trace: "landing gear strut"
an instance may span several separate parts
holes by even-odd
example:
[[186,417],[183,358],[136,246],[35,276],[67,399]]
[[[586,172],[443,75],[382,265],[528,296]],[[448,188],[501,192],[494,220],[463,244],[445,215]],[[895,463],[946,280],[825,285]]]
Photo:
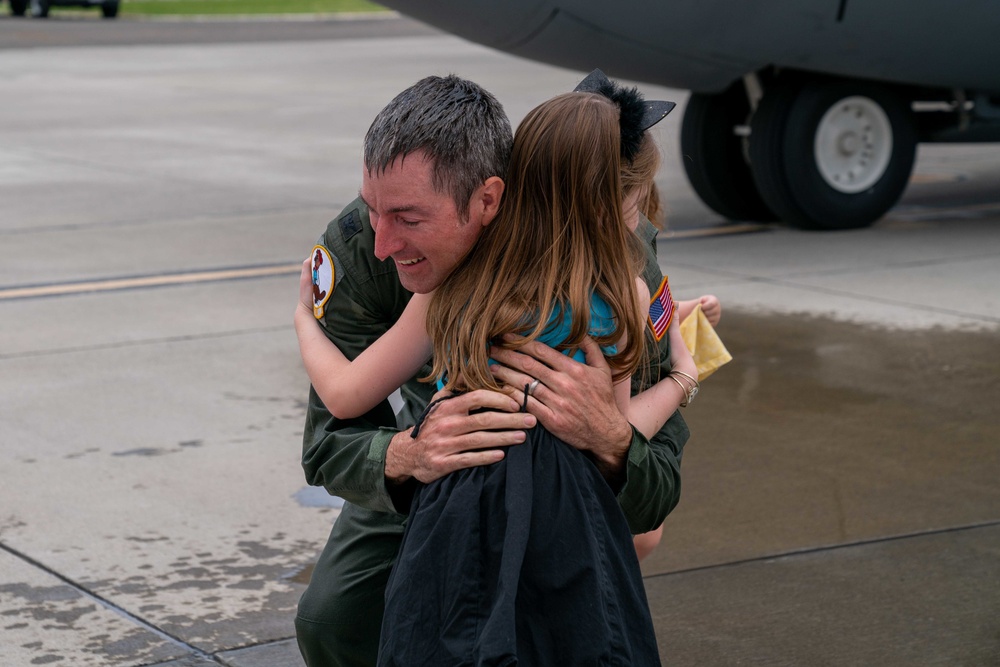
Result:
[[746,137],[737,128],[745,128],[751,112],[750,105],[742,83],[738,82],[721,94],[692,94],[688,102],[682,123],[681,134],[682,158],[685,170],[692,187],[706,205],[724,217],[736,220],[761,221],[773,221],[775,217],[758,193],[746,155]]

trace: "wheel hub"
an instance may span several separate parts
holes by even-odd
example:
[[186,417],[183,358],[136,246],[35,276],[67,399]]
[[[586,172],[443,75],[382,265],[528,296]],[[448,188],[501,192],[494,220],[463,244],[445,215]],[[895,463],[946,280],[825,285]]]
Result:
[[839,139],[838,146],[841,156],[849,158],[858,152],[860,145],[860,140],[858,136],[852,132],[843,134]]
[[830,187],[843,193],[854,194],[870,188],[877,183],[884,173],[890,161],[893,146],[892,129],[887,116],[879,104],[867,97],[854,96],[842,99],[830,107],[818,124],[815,138],[814,153],[817,167],[822,177]]

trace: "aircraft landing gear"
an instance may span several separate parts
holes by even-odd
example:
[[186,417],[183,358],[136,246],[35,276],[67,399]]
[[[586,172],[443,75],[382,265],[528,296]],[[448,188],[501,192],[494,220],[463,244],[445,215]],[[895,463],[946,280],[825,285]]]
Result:
[[27,8],[28,0],[10,0],[10,11],[13,16],[24,16]]
[[[839,80],[799,81],[789,79],[770,82],[752,114],[743,82],[736,82],[722,94],[691,94],[681,128],[682,159],[690,184],[705,204],[718,213],[733,220],[768,221],[778,219],[797,228],[820,230],[854,229],[870,226],[899,200],[909,181],[915,157],[917,129],[909,101],[881,86],[867,82]],[[746,125],[749,116],[750,134],[735,132]]]
[[799,228],[823,230],[859,228],[869,226],[897,202],[907,185],[914,161],[917,138],[913,115],[908,103],[883,87],[861,82],[809,82],[800,87],[787,84],[773,87],[765,93],[751,121],[749,153],[753,176],[761,197],[782,220]]
[[687,104],[681,127],[681,143],[682,159],[686,174],[694,190],[707,206],[726,218],[753,221],[773,221],[776,217],[760,197],[746,155],[746,137],[736,134],[736,127],[745,127],[750,114],[750,105],[742,82],[737,82],[721,94],[692,94]]

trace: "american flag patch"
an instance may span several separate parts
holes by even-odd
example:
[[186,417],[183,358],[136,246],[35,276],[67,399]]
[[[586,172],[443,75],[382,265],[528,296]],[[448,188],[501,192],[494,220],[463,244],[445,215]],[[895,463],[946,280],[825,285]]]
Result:
[[657,291],[651,300],[649,311],[649,323],[657,341],[660,341],[667,330],[674,315],[674,304],[668,283],[667,277],[664,277]]

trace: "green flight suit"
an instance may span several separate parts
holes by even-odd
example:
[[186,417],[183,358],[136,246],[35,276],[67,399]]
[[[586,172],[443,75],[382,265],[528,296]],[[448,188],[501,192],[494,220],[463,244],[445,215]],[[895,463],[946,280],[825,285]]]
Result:
[[[321,486],[346,501],[299,604],[296,625],[299,647],[309,667],[372,666],[376,662],[387,578],[399,549],[411,487],[389,490],[384,477],[385,453],[390,440],[398,431],[410,428],[434,392],[433,385],[411,379],[400,389],[405,406],[396,415],[387,400],[359,419],[340,420],[330,415],[311,387],[303,441],[303,467],[309,484]],[[374,235],[365,205],[357,198],[330,224],[319,242],[329,250],[334,262],[334,281],[321,323],[327,335],[350,359],[355,357],[396,322],[412,295],[400,285],[393,261],[382,262],[374,256]],[[650,442],[633,429],[624,483],[617,496],[633,534],[655,529],[679,501],[681,453],[690,433],[678,411]],[[653,294],[663,279],[655,257],[655,228],[643,218],[637,232],[648,257],[644,277]],[[651,384],[670,369],[666,334],[659,343],[660,357],[652,359],[646,372],[635,375]],[[425,366],[416,377],[427,375],[431,367]]]

